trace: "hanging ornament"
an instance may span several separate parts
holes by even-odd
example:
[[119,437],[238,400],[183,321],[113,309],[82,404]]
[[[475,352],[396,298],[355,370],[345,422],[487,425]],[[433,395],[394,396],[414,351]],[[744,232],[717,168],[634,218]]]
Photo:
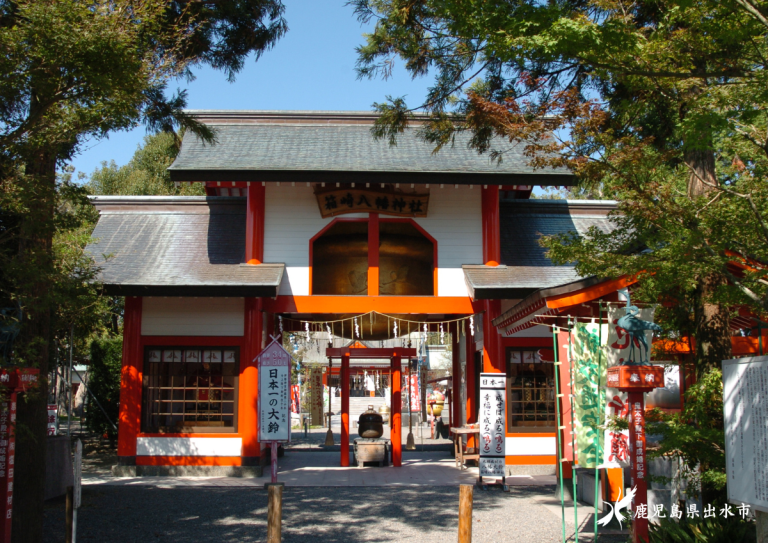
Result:
[[[465,337],[466,320],[462,320],[461,323],[460,330],[461,328],[461,336],[464,337]],[[457,324],[458,326],[458,323]]]
[[472,315],[469,320],[470,331],[472,336],[474,337],[474,319]]
[[331,326],[327,323],[325,323],[326,329],[329,337],[329,341],[330,341],[332,337],[332,333]]
[[282,316],[278,316],[279,328],[280,335],[282,336],[283,332],[283,320]]
[[423,327],[425,336],[428,334],[428,324],[426,323],[425,322]]
[[373,334],[373,328],[374,312],[370,312],[369,314],[370,328],[369,328],[371,337]]
[[393,334],[395,337],[396,338],[398,334],[398,328],[397,321],[394,321]]
[[357,318],[354,319],[355,334],[356,338],[360,339],[360,332]]
[[305,322],[305,328],[306,336],[306,340],[309,341],[310,339],[309,323],[307,322]]
[[443,344],[444,346],[445,342],[444,338],[445,334],[443,326],[443,323],[440,323],[440,339],[442,346]]

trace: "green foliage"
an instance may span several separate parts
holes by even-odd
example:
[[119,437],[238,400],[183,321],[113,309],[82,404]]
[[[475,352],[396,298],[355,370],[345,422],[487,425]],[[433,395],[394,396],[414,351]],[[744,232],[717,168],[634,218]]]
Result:
[[122,348],[122,337],[114,338],[94,338],[90,346],[90,362],[88,384],[90,391],[97,399],[106,412],[106,416],[93,400],[89,399],[87,422],[88,429],[98,435],[106,434],[112,439],[116,439],[117,433],[111,423],[118,424],[120,391]]
[[745,304],[758,314],[768,312],[768,270],[761,266],[736,271],[733,262],[765,261],[768,257],[768,105],[768,25],[763,4],[747,0],[641,1],[628,4],[617,0],[542,2],[527,0],[515,2],[448,0],[353,0],[359,18],[375,21],[375,29],[358,49],[359,77],[389,76],[398,56],[413,76],[432,75],[434,83],[425,102],[415,107],[396,97],[375,105],[382,114],[372,134],[395,141],[420,108],[428,116],[419,118],[419,135],[437,149],[455,142],[456,134],[469,132],[469,146],[500,161],[513,148],[522,149],[534,168],[565,167],[576,175],[580,186],[570,193],[619,200],[612,234],[594,229],[582,236],[564,235],[543,239],[555,263],[575,263],[580,274],[610,278],[639,275],[643,278],[635,298],[646,302],[672,301],[677,309],[661,313],[661,325],[681,335],[694,335],[697,372],[716,366],[730,354],[728,321],[730,308]]
[[657,409],[648,414],[647,433],[662,436],[658,449],[648,449],[648,458],[667,457],[680,458],[687,468],[683,476],[687,481],[689,491],[696,492],[700,491],[708,502],[725,503],[726,475],[722,372],[717,369],[711,369],[686,391],[684,410],[680,413],[666,414]]
[[94,171],[87,183],[88,190],[94,195],[205,195],[204,187],[199,183],[184,183],[179,187],[174,186],[167,169],[173,162],[179,150],[178,139],[174,133],[161,132],[157,134],[145,136],[143,145],[139,147],[129,163],[119,168],[114,162],[102,162],[101,168]]
[[678,521],[668,518],[661,518],[659,524],[650,523],[649,528],[649,543],[752,543],[756,541],[756,534],[754,522],[744,520],[737,516],[727,518],[718,515],[712,518],[704,519],[688,519],[685,515]]

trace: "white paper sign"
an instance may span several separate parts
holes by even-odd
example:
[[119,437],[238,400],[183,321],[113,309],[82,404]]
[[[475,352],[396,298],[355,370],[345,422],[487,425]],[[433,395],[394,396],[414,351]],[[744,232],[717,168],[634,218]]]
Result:
[[506,374],[496,373],[480,373],[480,460],[479,465],[480,477],[505,477],[505,414]]
[[768,356],[762,356],[722,361],[724,388],[724,406],[727,486],[728,500],[737,504],[745,503],[760,511],[768,512]]
[[266,347],[258,357],[259,407],[259,441],[271,441],[290,442],[291,411],[290,388],[291,355],[275,340]]

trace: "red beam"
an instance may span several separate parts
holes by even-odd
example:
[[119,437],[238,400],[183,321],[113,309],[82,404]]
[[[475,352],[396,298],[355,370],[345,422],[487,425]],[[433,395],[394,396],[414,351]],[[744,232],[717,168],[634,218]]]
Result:
[[265,187],[260,183],[250,183],[247,190],[246,240],[245,259],[246,263],[251,264],[259,264],[263,262],[264,256],[264,225],[265,203]]
[[499,198],[499,186],[488,186],[482,189],[482,227],[483,249],[483,260],[486,265],[491,266],[498,266],[501,260],[500,249],[500,221]]

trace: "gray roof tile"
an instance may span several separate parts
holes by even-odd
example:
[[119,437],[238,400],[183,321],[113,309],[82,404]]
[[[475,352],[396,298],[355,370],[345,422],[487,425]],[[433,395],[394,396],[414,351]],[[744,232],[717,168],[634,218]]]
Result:
[[[449,182],[473,175],[507,184],[572,184],[572,175],[565,170],[535,169],[528,165],[529,159],[523,155],[523,145],[504,145],[504,161],[499,164],[467,147],[470,134],[457,134],[455,145],[446,147],[438,153],[433,153],[434,146],[419,139],[411,127],[399,137],[397,146],[391,146],[386,139],[375,141],[370,132],[371,124],[356,122],[353,114],[350,122],[322,123],[322,114],[308,113],[293,120],[288,115],[280,120],[247,120],[247,111],[239,119],[236,112],[220,112],[227,117],[206,115],[200,111],[201,119],[217,131],[217,144],[207,146],[189,130],[185,135],[180,153],[170,168],[172,179],[183,181],[200,181],[259,180],[274,181],[299,179],[276,177],[282,173],[302,173],[308,181],[312,174],[326,173],[347,174],[357,173],[380,174],[387,176],[411,174],[441,174],[452,177]],[[206,173],[216,172],[219,177],[208,179]]]
[[101,268],[100,279],[108,292],[120,295],[276,296],[285,265],[275,264],[254,266],[244,265],[245,229],[245,198],[166,197],[96,197],[92,199],[100,212],[100,218],[92,235],[96,241],[87,248]]

